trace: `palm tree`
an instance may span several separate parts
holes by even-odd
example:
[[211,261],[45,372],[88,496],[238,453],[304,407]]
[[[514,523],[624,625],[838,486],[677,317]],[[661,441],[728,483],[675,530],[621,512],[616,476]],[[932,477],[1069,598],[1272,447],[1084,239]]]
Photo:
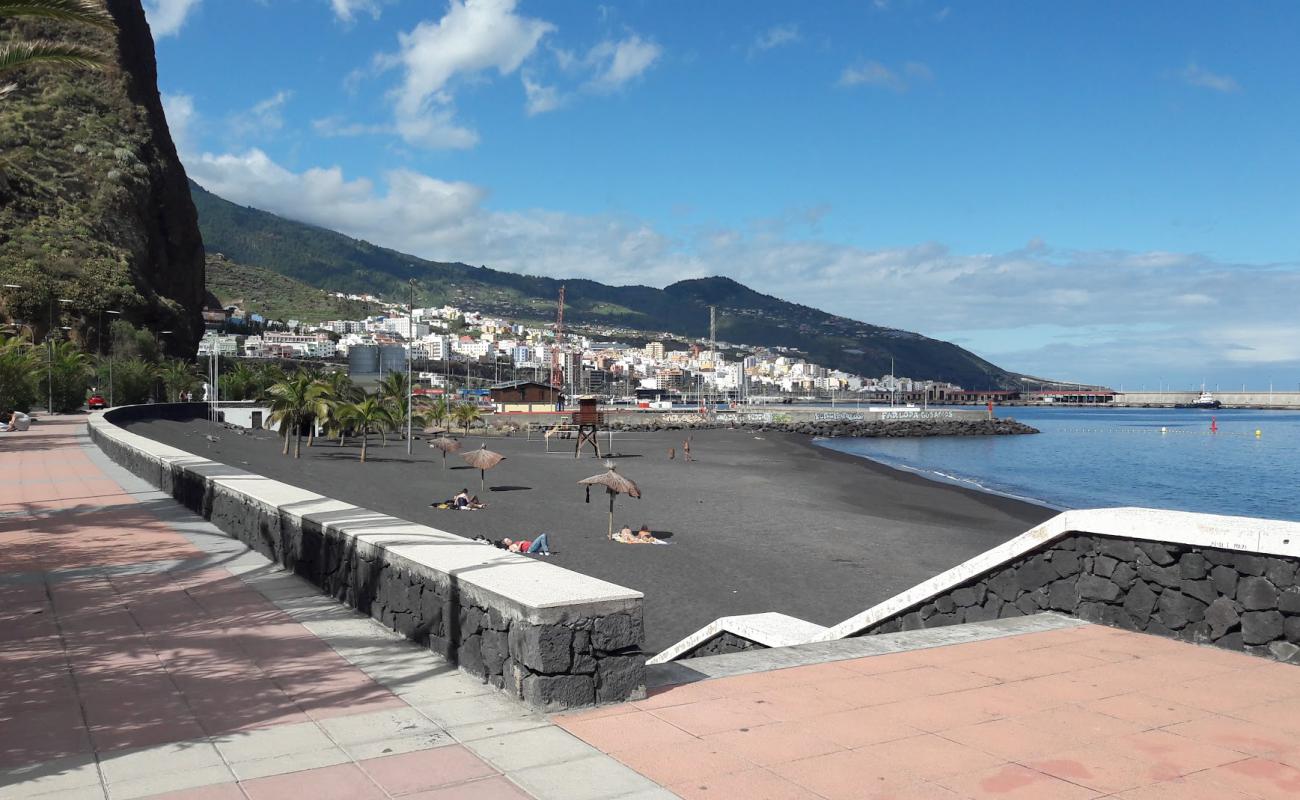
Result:
[[434,399],[429,405],[426,412],[426,418],[435,426],[441,426],[451,415],[451,406],[445,396],[441,396]]
[[90,355],[83,351],[77,343],[66,340],[52,343],[43,353],[49,363],[46,371],[47,381],[53,381],[52,386],[47,385],[47,393],[54,400],[56,409],[62,413],[74,411],[81,406],[85,399],[92,362]]
[[195,371],[195,366],[181,359],[174,358],[166,360],[158,369],[158,375],[162,382],[168,399],[178,403],[182,394],[193,390],[199,386],[201,378]]
[[288,454],[290,435],[295,439],[294,458],[300,458],[301,442],[301,425],[311,412],[313,401],[312,397],[314,381],[309,373],[300,370],[284,380],[270,387],[269,392],[271,400],[271,420],[279,425],[285,438],[283,454]]
[[[345,427],[339,415],[340,409],[345,405],[364,398],[364,392],[352,382],[348,375],[342,371],[331,371],[315,382],[312,391],[312,414],[319,422],[324,433],[330,436],[338,435],[340,447],[344,443]],[[308,446],[312,447],[314,436],[309,436]]]
[[283,369],[277,364],[262,364],[254,372],[255,378],[250,382],[248,392],[245,399],[254,400],[264,400],[268,398],[270,387],[285,380],[287,376]]
[[40,358],[36,353],[30,340],[22,336],[12,336],[0,334],[0,409],[28,411],[35,401],[37,393],[37,377],[40,366]]
[[[100,49],[80,44],[43,39],[29,40],[17,39],[0,45],[0,76],[26,66],[41,64],[54,64],[79,68],[102,69],[110,62],[109,55]],[[40,17],[96,26],[109,31],[116,31],[116,24],[100,0],[0,0],[0,18],[25,16]],[[17,87],[13,84],[0,85],[0,100]]]
[[220,376],[221,389],[220,398],[236,401],[251,400],[258,376],[246,363],[240,361]]
[[115,362],[113,379],[113,390],[116,402],[120,405],[140,404],[146,402],[150,396],[157,377],[157,371],[155,365],[140,358],[136,357]]
[[[402,438],[406,438],[407,403],[411,402],[411,386],[406,378],[406,372],[389,372],[383,378],[378,389],[378,396],[389,412],[389,417],[393,427],[402,430]],[[415,408],[411,408],[412,424],[415,424]]]
[[452,417],[458,425],[464,426],[465,434],[468,437],[470,428],[473,424],[481,419],[481,413],[475,404],[468,402],[457,404],[452,410]]
[[339,410],[340,417],[343,423],[351,426],[357,430],[361,436],[360,462],[365,463],[367,454],[368,436],[372,429],[377,429],[382,432],[384,428],[390,421],[389,413],[383,402],[375,396],[368,396],[358,402],[343,405]]

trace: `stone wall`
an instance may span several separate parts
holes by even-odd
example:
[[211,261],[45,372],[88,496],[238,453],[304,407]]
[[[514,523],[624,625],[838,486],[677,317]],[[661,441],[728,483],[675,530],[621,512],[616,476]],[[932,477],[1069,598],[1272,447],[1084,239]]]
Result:
[[740,652],[767,648],[767,646],[724,630],[696,647],[679,655],[677,659],[683,659]]
[[1073,615],[1088,621],[1300,663],[1300,585],[1297,581],[1298,560],[1294,557],[1086,534],[1072,533],[875,624],[858,635],[870,635],[1032,614],[1049,610]]
[[[471,543],[465,539],[334,501],[153,443],[91,417],[91,438],[109,457],[258,552],[318,585],[324,592],[457,664],[460,668],[537,707],[551,710],[644,697],[644,663],[641,595],[558,568]],[[605,598],[593,599],[571,589],[557,593],[566,601],[531,605],[509,594],[510,580],[485,589],[484,571],[522,566],[534,573],[539,569],[607,590]],[[434,543],[481,562],[456,570],[403,554]],[[108,413],[115,418],[151,413],[184,416],[184,409],[161,406],[131,408]],[[255,483],[277,490],[287,499],[277,502],[240,485]]]

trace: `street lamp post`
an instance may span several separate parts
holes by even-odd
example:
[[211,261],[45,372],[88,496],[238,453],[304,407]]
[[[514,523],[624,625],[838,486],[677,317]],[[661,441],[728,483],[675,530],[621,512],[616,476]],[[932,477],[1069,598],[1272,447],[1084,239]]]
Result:
[[[54,317],[55,299],[51,298],[50,307],[50,319],[47,333],[47,413],[53,414],[52,379],[52,368],[54,340]],[[71,300],[60,298],[56,301],[60,304],[72,304]]]
[[413,277],[409,282],[410,296],[410,302],[408,310],[407,377],[407,390],[406,451],[408,455],[412,455],[413,439],[413,393],[412,370],[414,335],[414,309],[416,282]]
[[[110,337],[108,353],[109,379],[109,408],[114,406],[113,355],[114,345],[115,344],[114,335],[110,326]],[[113,310],[101,311],[101,337],[102,335],[102,317],[103,313],[115,316],[120,316],[122,312]]]

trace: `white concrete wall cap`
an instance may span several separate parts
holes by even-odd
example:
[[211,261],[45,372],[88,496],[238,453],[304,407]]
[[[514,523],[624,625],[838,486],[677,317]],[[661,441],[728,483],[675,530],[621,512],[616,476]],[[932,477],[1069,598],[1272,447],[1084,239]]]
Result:
[[88,422],[102,435],[149,457],[207,477],[217,488],[244,501],[312,522],[332,533],[356,540],[359,544],[389,552],[435,574],[451,577],[463,585],[510,601],[524,609],[566,609],[573,606],[595,609],[611,603],[619,610],[628,610],[644,597],[642,593],[533,558],[507,552],[443,531],[340,501],[188,453],[118,428],[96,411]]
[[[894,615],[948,591],[1072,532],[1300,558],[1300,523],[1259,518],[1217,515],[1134,507],[1065,511],[1016,537],[829,628],[821,628],[804,642],[830,641],[854,635]],[[742,632],[748,624],[752,633],[764,632],[764,623],[741,621],[759,620],[764,614],[720,618],[647,660],[649,664],[669,662],[724,631],[758,641],[763,640]]]
[[810,642],[827,629],[823,626],[777,612],[763,612],[755,614],[731,616],[720,618],[648,659],[647,664],[665,663],[676,659],[722,633],[729,633],[771,647],[782,647]]

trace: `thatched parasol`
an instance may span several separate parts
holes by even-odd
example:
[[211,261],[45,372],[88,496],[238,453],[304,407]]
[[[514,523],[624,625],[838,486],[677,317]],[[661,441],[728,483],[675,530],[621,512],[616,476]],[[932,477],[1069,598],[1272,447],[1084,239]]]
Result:
[[460,453],[461,457],[472,467],[480,470],[481,481],[480,494],[484,493],[485,472],[492,468],[506,458],[502,455],[486,449],[485,443],[479,449]]
[[461,448],[461,442],[446,436],[440,436],[430,442],[430,446],[439,449],[442,453],[444,471],[446,468],[446,458],[448,453],[460,452]]
[[607,538],[612,538],[614,500],[617,494],[623,493],[635,498],[641,498],[641,493],[635,482],[619,474],[615,463],[611,461],[605,461],[607,472],[578,481],[578,484],[587,486],[587,501],[590,502],[590,487],[594,485],[605,486],[609,499],[609,527]]

